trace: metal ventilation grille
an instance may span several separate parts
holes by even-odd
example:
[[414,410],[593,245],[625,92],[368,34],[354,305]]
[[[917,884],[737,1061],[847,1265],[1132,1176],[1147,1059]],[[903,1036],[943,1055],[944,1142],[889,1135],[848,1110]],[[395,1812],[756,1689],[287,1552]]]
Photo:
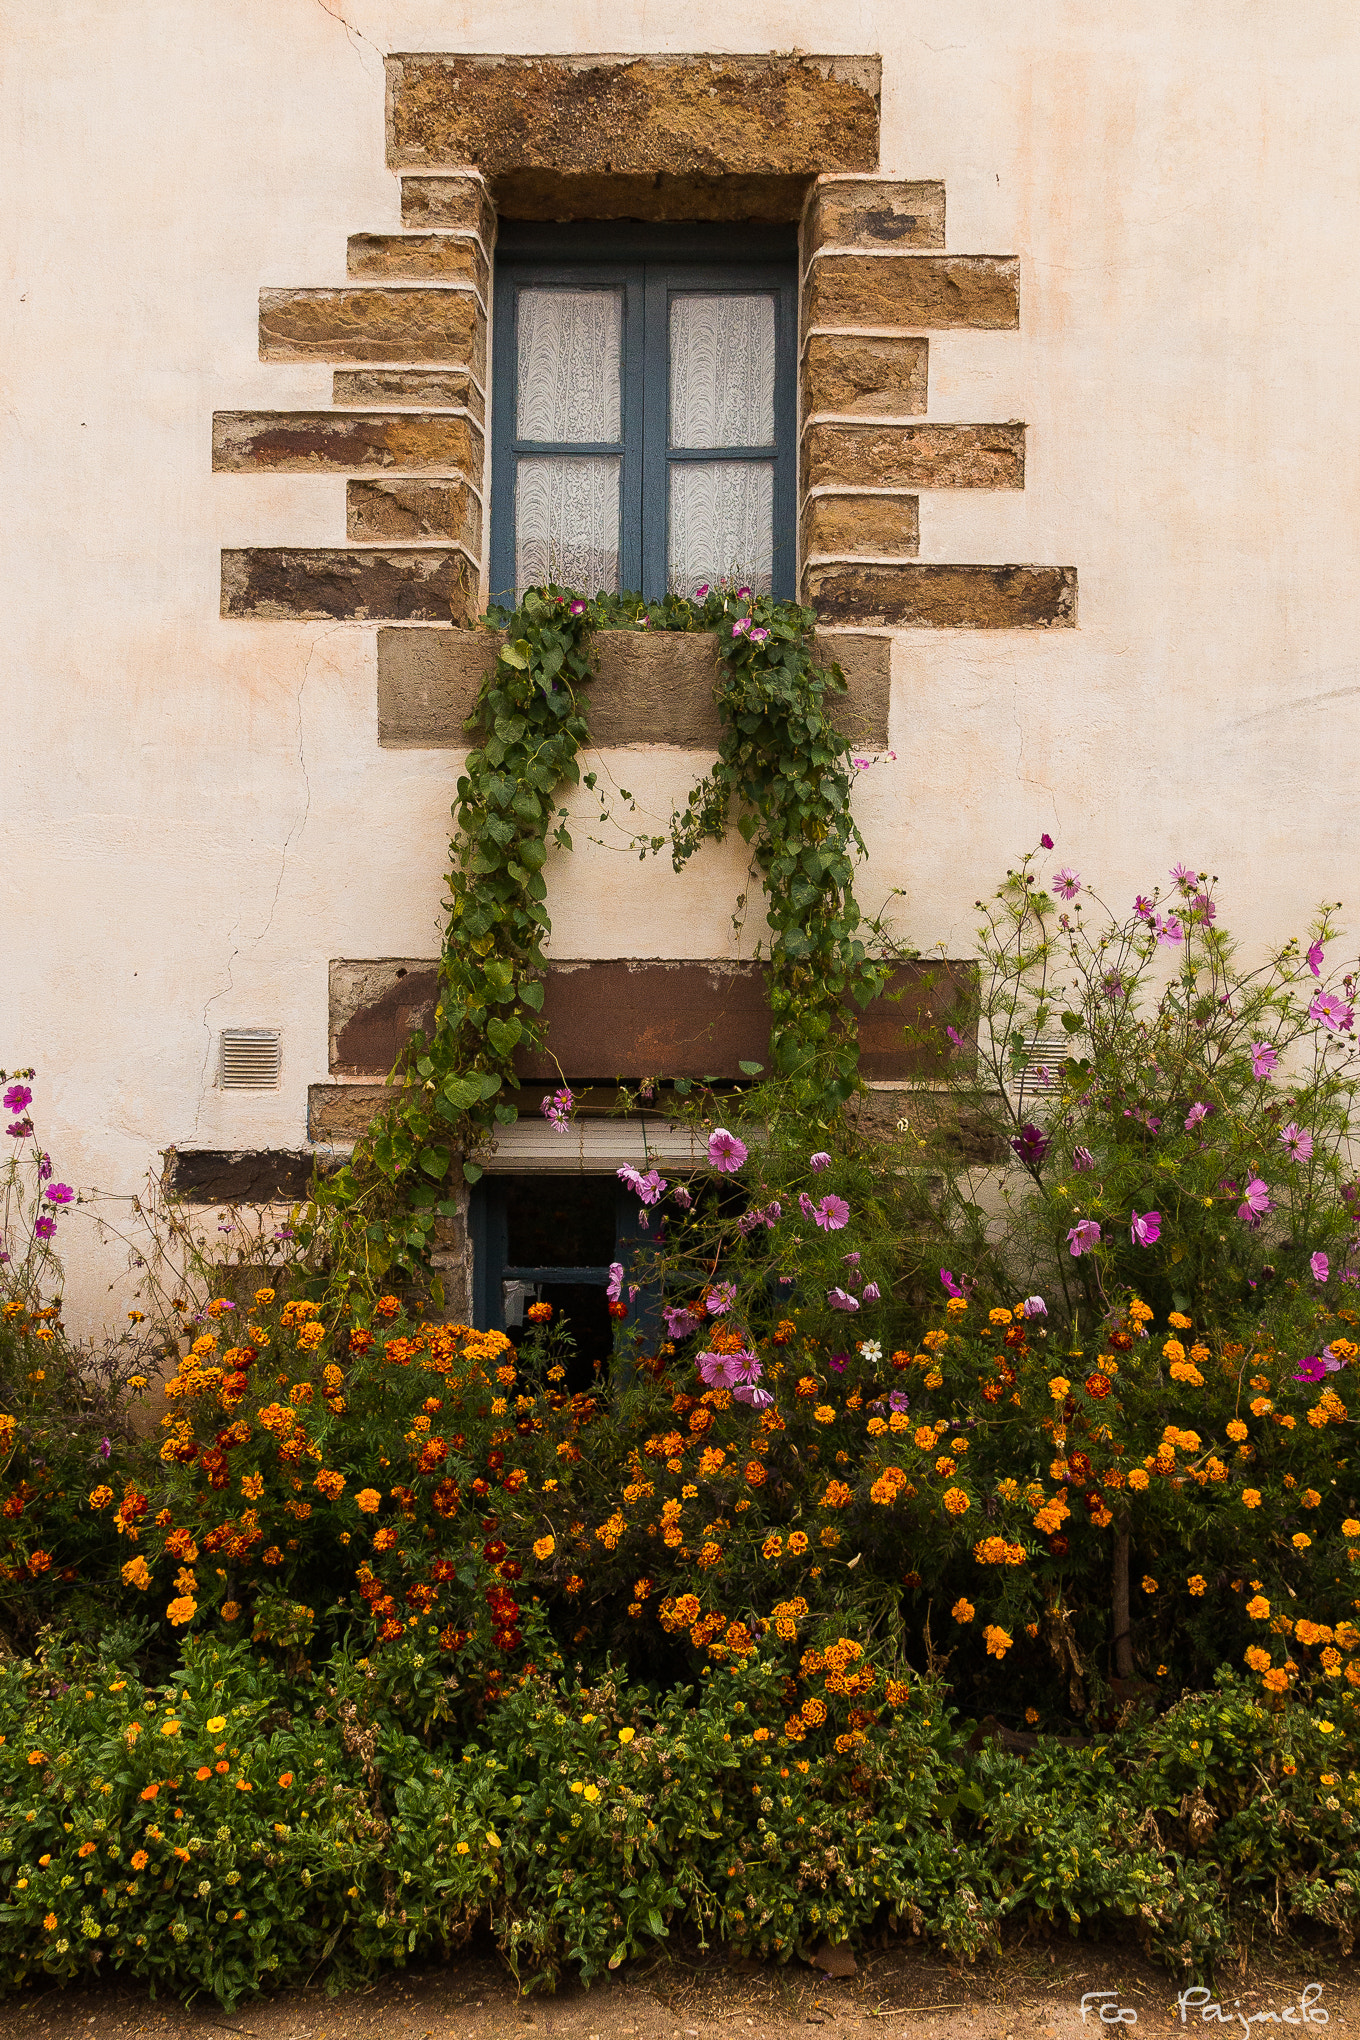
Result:
[[1045,1089],[1045,1080],[1054,1087],[1060,1083],[1063,1064],[1076,1052],[1073,1039],[1064,1032],[1045,1032],[1035,1036],[1025,1055],[1022,1067],[1017,1070],[1012,1081],[1017,1087],[1022,1078],[1026,1091],[1032,1088]]
[[281,1063],[281,1036],[279,1030],[259,1029],[231,1029],[220,1032],[219,1086],[224,1090],[249,1090],[274,1089],[278,1087]]

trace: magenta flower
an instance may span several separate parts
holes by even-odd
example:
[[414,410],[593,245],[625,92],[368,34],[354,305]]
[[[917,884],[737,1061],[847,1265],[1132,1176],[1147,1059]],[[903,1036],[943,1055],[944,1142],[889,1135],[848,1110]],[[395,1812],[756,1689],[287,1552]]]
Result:
[[33,1094],[29,1086],[17,1082],[12,1084],[4,1094],[3,1099],[5,1109],[17,1115],[22,1113],[31,1102]]
[[1079,1145],[1074,1148],[1073,1155],[1074,1168],[1079,1172],[1089,1172],[1095,1168],[1095,1159],[1090,1150],[1083,1145]]
[[696,1365],[702,1378],[709,1387],[732,1387],[735,1381],[734,1364],[738,1356],[706,1351],[697,1356]]
[[741,618],[732,625],[732,638],[739,638],[749,633],[751,626],[750,618]]
[[964,1297],[964,1291],[956,1282],[951,1272],[942,1267],[939,1272],[941,1283],[951,1297],[960,1298]]
[[719,1127],[710,1135],[707,1145],[709,1163],[721,1173],[729,1174],[738,1172],[748,1159],[748,1148],[725,1128]]
[[848,1312],[857,1312],[860,1307],[859,1301],[839,1287],[832,1287],[827,1294],[827,1303],[831,1308]]
[[910,1408],[910,1399],[906,1392],[899,1390],[893,1390],[888,1397],[888,1405],[894,1412],[904,1412]]
[[574,1097],[569,1087],[563,1085],[551,1096],[545,1095],[540,1104],[541,1113],[547,1118],[555,1131],[566,1132],[570,1116],[574,1104]]
[[808,1192],[804,1191],[799,1193],[798,1203],[800,1212],[805,1219],[810,1220],[814,1219],[816,1208]]
[[858,1251],[845,1254],[843,1257],[843,1264],[855,1269],[859,1266],[862,1257]]
[[1047,1315],[1046,1303],[1040,1295],[1032,1295],[1024,1300],[1022,1307],[1023,1313],[1026,1319]]
[[1158,944],[1162,946],[1178,946],[1184,939],[1182,927],[1175,914],[1164,917],[1157,915],[1153,921]]
[[1265,1042],[1252,1043],[1251,1050],[1252,1076],[1257,1079],[1264,1079],[1273,1071],[1278,1061],[1278,1053]]
[[1328,1371],[1323,1360],[1317,1356],[1310,1356],[1301,1360],[1292,1378],[1296,1382],[1310,1384],[1323,1379]]
[[946,1025],[946,1035],[955,1049],[962,1049],[963,1043],[961,1034],[951,1025]]
[[751,589],[747,586],[739,586],[736,593],[738,599],[749,600],[751,597]]
[[773,1394],[768,1390],[757,1385],[744,1384],[736,1387],[733,1391],[734,1399],[758,1410],[764,1409],[772,1404],[774,1400]]
[[735,1301],[736,1287],[734,1283],[722,1283],[713,1286],[707,1293],[704,1299],[705,1308],[709,1316],[718,1316],[727,1312]]
[[43,1153],[40,1158],[38,1172],[40,1181],[46,1182],[53,1176],[53,1168],[50,1155]]
[[1306,1162],[1312,1157],[1314,1146],[1312,1136],[1291,1122],[1281,1128],[1279,1138],[1291,1159],[1300,1162]]
[[61,1183],[53,1183],[44,1194],[46,1201],[58,1206],[65,1206],[71,1202],[75,1193],[71,1186]]
[[880,1291],[878,1285],[874,1282],[870,1281],[865,1287],[862,1300],[866,1303],[875,1303],[880,1300]]
[[1138,895],[1135,899],[1133,911],[1138,918],[1145,920],[1151,920],[1154,913],[1154,902],[1146,896]]
[[1090,1220],[1080,1220],[1077,1225],[1068,1231],[1069,1251],[1074,1258],[1093,1250],[1101,1243],[1101,1228],[1097,1222]]
[[1323,1251],[1316,1251],[1310,1258],[1310,1271],[1314,1280],[1319,1283],[1326,1283],[1330,1275],[1330,1266],[1328,1256]]
[[1337,995],[1330,993],[1320,993],[1314,999],[1309,1009],[1309,1017],[1331,1031],[1339,1031],[1352,1027],[1354,1016],[1353,1008],[1345,1004]]
[[1209,1113],[1212,1108],[1202,1102],[1196,1101],[1190,1108],[1184,1123],[1186,1132],[1192,1132]]
[[1035,1124],[1027,1122],[1022,1125],[1020,1134],[1011,1140],[1012,1147],[1021,1161],[1032,1167],[1041,1163],[1048,1151],[1050,1143],[1046,1134]]
[[700,1315],[691,1309],[677,1306],[662,1305],[662,1313],[669,1337],[674,1340],[681,1340],[687,1337],[697,1329],[701,1321]]
[[1076,898],[1081,889],[1080,875],[1065,865],[1053,874],[1052,881],[1054,888],[1060,897],[1069,900]]
[[1254,1177],[1249,1180],[1244,1193],[1244,1199],[1237,1212],[1239,1219],[1252,1226],[1258,1225],[1263,1215],[1273,1208],[1266,1183],[1260,1178]]
[[694,600],[701,600],[707,596],[709,592],[709,584],[703,584],[694,590]]
[[674,1187],[672,1193],[673,1200],[681,1209],[686,1210],[690,1209],[693,1199],[687,1187],[682,1185]]
[[1130,1230],[1132,1242],[1144,1247],[1154,1245],[1160,1237],[1161,1221],[1160,1213],[1152,1210],[1140,1216],[1135,1209],[1131,1214]]
[[645,1206],[655,1205],[666,1191],[667,1183],[654,1168],[642,1175],[629,1165],[623,1165],[616,1172],[619,1177],[639,1198]]
[[[749,636],[752,643],[764,643],[769,639],[770,633],[767,628],[757,626],[750,629]],[[866,758],[862,763],[867,766],[869,762]],[[856,765],[862,761],[856,760]]]
[[1314,977],[1320,977],[1324,953],[1323,945],[1319,942],[1314,942],[1310,947],[1307,953],[1307,960],[1309,968]]
[[844,1229],[850,1214],[850,1207],[846,1200],[834,1194],[828,1194],[814,1210],[812,1215],[816,1224],[825,1231]]
[[1192,893],[1197,883],[1197,875],[1194,870],[1179,862],[1171,871],[1170,876],[1180,891],[1185,894]]
[[832,1370],[838,1373],[844,1372],[848,1362],[848,1354],[842,1352],[829,1356],[829,1364]]
[[809,1156],[809,1168],[815,1172],[822,1172],[831,1166],[832,1157],[827,1151],[818,1151]]
[[8,1125],[6,1129],[8,1135],[15,1138],[25,1138],[33,1133],[33,1123],[31,1118],[25,1117]]
[[1044,850],[1052,850],[1054,847],[1054,840],[1049,834],[1045,833],[1041,836],[1040,842],[1041,846]]
[[43,1240],[48,1240],[54,1235],[56,1228],[56,1221],[51,1217],[44,1214],[36,1219],[34,1223],[34,1232],[36,1237]]
[[1203,892],[1192,895],[1189,904],[1191,916],[1206,925],[1211,925],[1216,918],[1216,905],[1211,896]]
[[609,1280],[606,1291],[607,1301],[616,1302],[620,1300],[624,1274],[623,1264],[614,1262],[609,1265]]
[[576,600],[571,603],[569,607],[569,612],[573,617],[584,615],[586,610],[586,605],[584,601],[580,600]]

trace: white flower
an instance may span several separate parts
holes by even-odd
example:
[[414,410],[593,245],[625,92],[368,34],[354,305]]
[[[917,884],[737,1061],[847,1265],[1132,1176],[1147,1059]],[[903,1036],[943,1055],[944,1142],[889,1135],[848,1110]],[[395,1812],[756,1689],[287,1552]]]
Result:
[[882,1347],[879,1342],[871,1340],[860,1341],[859,1351],[862,1357],[869,1365],[876,1365],[882,1358]]

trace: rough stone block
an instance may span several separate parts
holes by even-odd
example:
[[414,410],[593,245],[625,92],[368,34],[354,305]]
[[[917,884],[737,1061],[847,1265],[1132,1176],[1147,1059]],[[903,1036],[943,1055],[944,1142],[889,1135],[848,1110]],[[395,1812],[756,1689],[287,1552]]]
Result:
[[[602,631],[595,638],[597,669],[586,704],[592,749],[661,745],[715,752],[721,729],[715,699],[718,671],[715,640],[707,634]],[[380,631],[378,639],[378,724],[380,745],[392,748],[467,748],[470,741],[464,727],[502,638],[487,631],[432,630],[428,631]],[[840,664],[849,688],[838,709],[838,723],[858,741],[877,749],[887,745],[891,650],[884,639],[838,635],[818,639],[819,657]]]
[[258,548],[222,551],[221,615],[225,618],[253,618],[470,623],[479,610],[477,564],[460,548],[430,548],[406,551]]
[[826,622],[870,627],[1015,628],[1075,627],[1078,572],[1073,567],[960,565],[909,562],[873,565],[834,563],[808,566],[804,574],[804,597]]
[[919,551],[919,500],[915,495],[849,494],[814,495],[805,502],[802,515],[801,548],[804,559],[815,555],[894,557],[913,556]]
[[1016,329],[1019,324],[1019,264],[1016,258],[960,255],[830,254],[813,259],[805,286],[804,319],[805,328],[866,327],[876,329]]
[[329,1035],[328,1068],[333,1075],[388,1075],[405,1041],[416,1031],[431,1032],[438,995],[438,968],[436,960],[412,958],[357,960],[332,959],[329,969]]
[[347,242],[347,274],[355,278],[469,284],[485,301],[489,280],[489,267],[484,250],[475,236],[431,232],[402,234],[354,234]]
[[271,1150],[237,1151],[198,1149],[170,1149],[162,1180],[167,1191],[174,1197],[191,1204],[254,1204],[299,1202],[307,1196],[314,1166],[313,1158],[304,1152]]
[[939,181],[906,182],[883,179],[821,179],[814,188],[806,220],[804,246],[809,253],[824,246],[942,249],[945,245],[945,186]]
[[260,294],[260,357],[265,360],[323,360],[404,363],[435,362],[468,366],[479,381],[484,381],[486,320],[475,292],[463,287],[368,287],[332,289],[263,289]]
[[479,175],[465,175],[401,178],[401,219],[404,227],[475,231],[488,251],[493,246],[497,225],[496,210],[485,182]]
[[546,57],[397,54],[387,57],[387,160],[394,169],[474,165],[489,177],[530,167],[568,173],[749,175],[875,169],[878,158],[880,64],[878,58],[741,56]]
[[354,1083],[350,1084],[313,1084],[308,1089],[308,1137],[314,1144],[347,1146],[363,1135],[378,1115],[395,1101],[396,1092],[379,1083]]
[[348,408],[466,409],[480,425],[484,424],[484,394],[468,370],[461,368],[442,370],[388,370],[378,369],[336,370],[333,375],[333,404]]
[[474,557],[480,554],[482,517],[480,499],[464,479],[455,478],[423,481],[350,481],[347,490],[347,538],[358,543],[401,541],[415,543],[446,539],[463,545]]
[[497,207],[502,218],[535,221],[627,219],[660,222],[749,222],[763,224],[793,224],[801,218],[810,181],[807,175],[696,176],[661,173],[619,175],[608,173],[566,174],[537,168],[499,174],[494,185]]
[[1023,424],[839,424],[814,421],[805,432],[802,451],[804,488],[839,487],[1020,489],[1024,486],[1025,428]]
[[861,415],[885,418],[908,417],[926,412],[929,341],[915,336],[874,338],[843,335],[812,334],[807,340],[802,363],[802,416],[806,420],[818,414]]
[[453,469],[481,477],[484,455],[482,431],[466,414],[415,413],[373,414],[302,412],[217,412],[213,420],[213,467],[215,472],[340,472],[371,468],[446,473]]

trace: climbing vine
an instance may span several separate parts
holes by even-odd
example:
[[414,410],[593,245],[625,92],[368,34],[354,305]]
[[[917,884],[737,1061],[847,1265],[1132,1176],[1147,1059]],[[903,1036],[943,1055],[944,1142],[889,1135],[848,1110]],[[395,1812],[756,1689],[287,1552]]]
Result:
[[[849,807],[856,766],[832,712],[846,685],[838,667],[814,664],[812,611],[721,585],[653,604],[634,597],[584,598],[552,586],[528,591],[516,610],[491,609],[485,621],[505,637],[467,727],[474,743],[459,779],[433,1032],[413,1034],[393,1073],[395,1095],[341,1170],[315,1183],[313,1212],[340,1286],[370,1288],[395,1267],[413,1269],[428,1252],[439,1221],[460,1212],[455,1179],[478,1180],[477,1150],[516,1118],[516,1055],[545,1047],[543,942],[550,930],[544,869],[550,848],[572,849],[560,790],[579,782],[578,752],[589,741],[584,699],[591,678],[590,639],[599,628],[717,633],[721,662],[719,758],[663,835],[633,839],[644,855],[668,846],[679,871],[705,840],[722,838],[733,806],[767,894],[774,1072],[789,1082],[798,1107],[825,1115],[840,1108],[857,1087],[853,1010],[880,991],[888,965],[867,951],[851,881],[865,847]],[[565,1086],[553,1111],[571,1109]]]

